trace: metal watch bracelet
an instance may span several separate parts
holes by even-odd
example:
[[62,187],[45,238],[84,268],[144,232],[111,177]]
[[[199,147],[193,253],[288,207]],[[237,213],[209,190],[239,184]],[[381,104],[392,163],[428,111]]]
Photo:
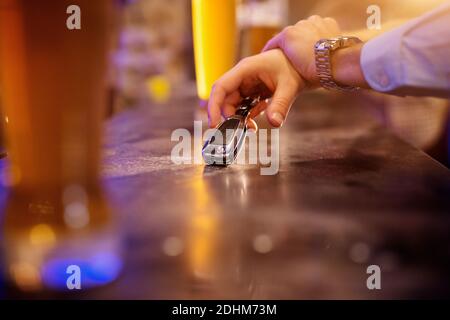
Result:
[[343,36],[335,38],[327,39],[321,39],[316,43],[314,48],[315,52],[315,56],[316,70],[321,86],[325,88],[330,90],[349,91],[355,91],[359,89],[359,87],[349,86],[345,86],[337,84],[334,80],[332,75],[331,56],[332,52],[340,48],[348,47],[361,42],[360,38],[354,37],[349,37]]

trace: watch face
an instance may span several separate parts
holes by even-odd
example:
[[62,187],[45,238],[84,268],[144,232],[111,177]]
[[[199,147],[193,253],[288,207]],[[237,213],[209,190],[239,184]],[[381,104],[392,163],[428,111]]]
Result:
[[316,47],[316,49],[323,50],[325,49],[325,42],[321,42],[323,43],[319,43]]
[[327,39],[320,39],[320,40],[316,42],[315,47],[315,49],[320,50],[324,50],[326,47]]

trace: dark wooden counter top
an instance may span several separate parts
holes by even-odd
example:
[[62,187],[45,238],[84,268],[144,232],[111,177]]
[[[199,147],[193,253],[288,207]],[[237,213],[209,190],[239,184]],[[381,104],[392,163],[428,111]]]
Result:
[[[235,165],[225,168],[210,168],[203,165],[174,165],[170,159],[171,148],[177,143],[170,140],[171,132],[178,127],[193,130],[193,120],[205,116],[197,111],[195,98],[185,99],[162,106],[145,106],[122,113],[108,121],[104,168],[105,184],[125,235],[125,267],[122,275],[114,284],[80,294],[87,298],[170,298],[195,299],[199,298],[290,299],[321,298],[414,298],[450,295],[450,171],[425,154],[399,139],[376,122],[362,107],[363,99],[346,96],[312,93],[300,97],[292,109],[287,122],[280,132],[280,169],[277,175],[260,176],[259,165]],[[367,290],[367,267],[373,263],[381,267],[381,290]]]

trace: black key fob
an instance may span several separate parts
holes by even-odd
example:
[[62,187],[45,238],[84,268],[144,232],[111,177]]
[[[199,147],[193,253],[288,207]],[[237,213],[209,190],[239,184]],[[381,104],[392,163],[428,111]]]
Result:
[[247,97],[241,102],[234,115],[230,116],[217,126],[214,133],[205,143],[202,150],[202,154],[205,162],[209,165],[228,165],[234,162],[242,148],[245,139],[247,128],[248,117],[251,109],[258,104],[260,98],[251,98]]

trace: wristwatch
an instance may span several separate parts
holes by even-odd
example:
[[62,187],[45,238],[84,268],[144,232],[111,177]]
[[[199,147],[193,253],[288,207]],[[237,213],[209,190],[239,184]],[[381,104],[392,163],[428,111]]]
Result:
[[332,75],[331,56],[332,52],[340,48],[348,47],[356,44],[362,41],[356,37],[342,36],[337,38],[325,39],[321,39],[317,41],[314,48],[315,50],[315,56],[316,70],[321,86],[327,89],[333,90],[348,91],[354,91],[359,89],[359,87],[338,85],[334,80]]

